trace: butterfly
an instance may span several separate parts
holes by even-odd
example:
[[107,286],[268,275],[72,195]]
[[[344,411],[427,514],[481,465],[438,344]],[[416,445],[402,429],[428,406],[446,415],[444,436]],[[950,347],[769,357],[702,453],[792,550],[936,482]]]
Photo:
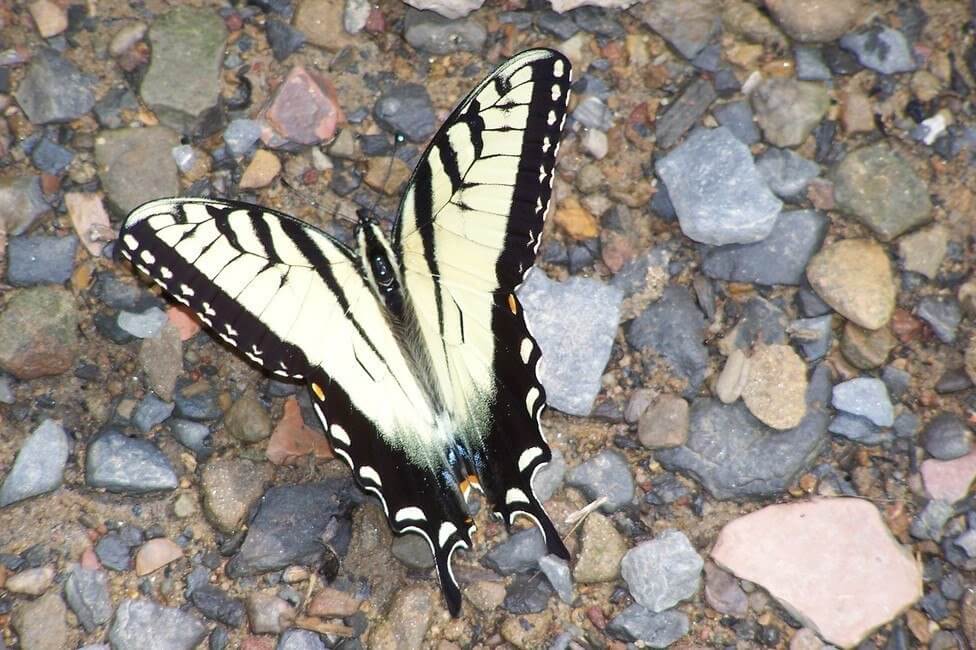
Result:
[[472,488],[482,493],[509,529],[517,515],[527,516],[541,531],[549,552],[567,560],[568,552],[533,489],[533,477],[552,458],[538,421],[547,398],[535,372],[541,353],[528,329],[516,291],[535,259],[550,198],[556,157],[570,93],[571,67],[568,58],[553,50],[531,48],[502,63],[466,96],[437,131],[408,181],[390,237],[367,211],[360,211],[353,249],[313,226],[269,208],[235,201],[171,197],[146,203],[129,214],[119,234],[117,253],[191,310],[214,335],[274,377],[307,384],[313,407],[335,451],[350,467],[360,488],[377,496],[395,533],[418,532],[429,543],[449,612],[458,616],[462,596],[450,562],[457,548],[470,548],[474,524],[465,503]]

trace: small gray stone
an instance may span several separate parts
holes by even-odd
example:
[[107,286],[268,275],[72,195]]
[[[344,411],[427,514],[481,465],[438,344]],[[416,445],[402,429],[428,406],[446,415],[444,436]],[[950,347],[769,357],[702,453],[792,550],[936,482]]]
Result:
[[429,569],[434,567],[435,563],[430,547],[425,538],[418,534],[408,533],[394,538],[391,548],[393,556],[408,567],[416,569]]
[[539,568],[545,575],[561,600],[568,604],[572,604],[575,598],[572,581],[571,573],[567,562],[553,555],[547,555],[539,559],[538,564]]
[[487,39],[487,31],[482,24],[472,19],[450,20],[432,11],[420,11],[409,6],[403,19],[404,37],[411,46],[420,51],[438,55],[442,55],[460,51],[477,52],[482,49]]
[[766,285],[799,285],[803,278],[806,267],[810,259],[820,248],[825,237],[828,223],[826,216],[815,210],[800,210],[781,213],[769,235],[762,241],[750,244],[735,244],[707,249],[702,264],[702,271],[710,277],[726,281],[745,282]]
[[537,568],[540,559],[548,554],[548,550],[542,534],[537,527],[519,531],[512,535],[485,555],[482,563],[501,575],[509,575]]
[[645,410],[639,419],[638,430],[638,438],[643,446],[650,449],[668,448],[682,445],[687,441],[689,421],[689,406],[686,400],[676,395],[668,394],[663,394]]
[[831,422],[828,428],[830,432],[844,437],[856,442],[867,445],[875,445],[890,441],[892,437],[890,433],[882,429],[867,419],[863,417],[846,413],[839,413]]
[[561,14],[551,10],[544,10],[537,15],[536,24],[541,31],[553,36],[561,41],[565,41],[573,36],[579,31],[579,27],[569,14]]
[[556,448],[551,449],[552,457],[551,462],[541,467],[535,472],[532,485],[535,495],[540,502],[544,502],[550,499],[552,496],[563,484],[566,471],[566,464],[562,452]]
[[593,95],[588,95],[583,97],[572,112],[572,118],[577,122],[586,128],[607,131],[612,127],[613,121],[613,115],[611,110],[602,99]]
[[65,582],[64,589],[65,597],[70,607],[84,628],[89,633],[110,620],[113,611],[108,586],[108,575],[102,570],[89,570],[76,565],[73,569]]
[[770,147],[758,157],[756,164],[758,171],[773,192],[782,199],[795,202],[804,198],[804,194],[809,183],[819,175],[819,166],[815,162],[804,158],[792,150]]
[[548,582],[537,572],[517,574],[511,581],[507,589],[502,606],[505,610],[513,614],[523,614],[538,613],[545,610],[553,593],[553,589]]
[[90,487],[103,488],[109,491],[130,494],[140,494],[164,490],[171,490],[178,487],[178,478],[168,459],[153,443],[146,440],[130,438],[112,429],[105,429],[89,443],[86,456],[86,482]]
[[14,176],[0,179],[0,227],[11,237],[21,235],[31,227],[42,215],[50,211],[51,207],[45,200],[41,189],[39,176]]
[[206,584],[194,588],[190,594],[190,600],[193,604],[203,615],[209,619],[221,622],[233,628],[240,627],[245,620],[245,608],[243,602],[230,596],[227,592],[214,585]]
[[373,114],[379,125],[390,132],[402,134],[410,141],[416,143],[423,143],[433,134],[437,127],[437,121],[429,95],[424,85],[409,83],[398,85],[381,96],[374,105]]
[[917,315],[928,324],[942,343],[953,343],[956,339],[957,330],[962,318],[961,308],[957,300],[953,297],[926,296],[920,299],[916,309]]
[[794,50],[794,60],[797,79],[804,81],[829,81],[832,77],[831,71],[824,61],[820,49],[814,46],[797,46]]
[[305,41],[304,34],[284,21],[270,16],[265,23],[265,32],[269,45],[276,60],[282,61],[302,47]]
[[179,195],[180,185],[177,165],[171,154],[173,148],[180,144],[179,137],[175,132],[165,127],[128,128],[100,131],[96,139],[95,154],[100,181],[111,206],[121,215],[127,214],[150,198],[173,196]]
[[223,413],[218,402],[217,394],[212,385],[204,380],[193,382],[188,379],[180,379],[177,383],[177,388],[174,394],[175,412],[180,417],[198,421],[212,421],[220,417]]
[[848,413],[865,417],[876,425],[883,427],[890,427],[894,421],[894,409],[889,397],[885,384],[879,379],[868,377],[860,377],[838,384],[833,388],[832,399],[832,405],[839,410]]
[[536,268],[528,274],[518,293],[530,329],[543,355],[537,369],[540,382],[545,387],[548,405],[570,415],[588,416],[602,386],[601,379],[609,358],[618,324],[623,293],[618,289],[593,278],[573,277],[563,283],[552,280]]
[[949,519],[953,517],[955,513],[953,505],[945,501],[934,499],[927,503],[924,509],[916,515],[911,524],[910,531],[911,535],[918,539],[940,541],[942,537],[944,528]]
[[655,122],[655,129],[658,146],[667,149],[671,147],[690,129],[697,123],[717,97],[715,90],[711,82],[705,79],[699,78],[692,81],[679,96]]
[[809,361],[817,361],[824,357],[830,349],[832,338],[832,315],[826,315],[812,318],[798,319],[792,322],[789,327],[790,336],[793,342],[798,344],[805,358]]
[[970,558],[976,558],[976,529],[972,528],[957,537],[953,540],[953,545],[959,548]]
[[104,566],[114,571],[128,571],[131,567],[131,546],[117,533],[112,532],[105,535],[99,539],[95,546],[95,553],[100,563]]
[[136,408],[132,416],[132,422],[142,433],[147,433],[170,417],[175,407],[173,403],[164,401],[150,393],[142,400]]
[[240,118],[231,121],[224,131],[223,138],[228,150],[235,156],[248,156],[253,152],[260,138],[262,130],[261,121]]
[[916,70],[916,64],[910,45],[902,32],[886,26],[875,25],[867,30],[859,33],[849,33],[840,38],[840,46],[855,54],[862,65],[883,74],[894,74]]
[[694,596],[701,585],[701,574],[705,563],[683,533],[673,529],[665,531],[652,540],[644,542],[627,552],[621,563],[621,573],[634,600],[643,607],[658,613]]
[[973,445],[973,435],[962,418],[952,413],[944,412],[937,415],[926,425],[923,433],[925,449],[932,456],[941,460],[952,460],[968,454]]
[[188,448],[198,456],[208,457],[213,451],[213,445],[209,426],[203,423],[179,418],[173,418],[168,421],[167,425],[171,433],[183,446]]
[[689,60],[693,59],[711,40],[721,27],[720,8],[719,3],[694,1],[640,3],[634,9],[634,15],[644,22],[647,26],[662,37],[683,56]]
[[176,608],[164,607],[148,599],[124,600],[116,611],[113,623],[109,631],[109,640],[114,650],[144,650],[150,642],[152,647],[169,650],[192,650],[206,637],[207,628],[198,618],[189,613]]
[[741,141],[748,146],[755,144],[760,141],[761,135],[755,123],[752,109],[748,102],[743,100],[738,100],[719,105],[711,110],[720,125],[728,129]]
[[23,79],[14,93],[16,100],[30,121],[36,125],[68,122],[82,116],[93,108],[95,101],[94,89],[98,83],[94,77],[81,71],[71,62],[52,49],[40,48],[33,56]]
[[309,630],[299,629],[289,629],[282,633],[275,650],[325,650],[329,647],[325,644],[317,633]]
[[96,103],[94,107],[94,113],[99,124],[106,129],[117,129],[123,126],[124,122],[125,112],[139,110],[139,103],[134,93],[126,86],[115,86],[106,92]]
[[773,77],[761,82],[751,95],[751,100],[759,124],[767,142],[778,147],[792,147],[801,145],[820,122],[830,107],[830,98],[826,87],[821,84],[790,79]]
[[630,468],[626,460],[620,453],[613,450],[603,450],[595,456],[569,471],[566,478],[567,484],[583,491],[589,499],[595,500],[605,496],[608,500],[600,507],[601,511],[610,513],[629,505],[635,494],[635,484]]
[[70,278],[74,268],[74,260],[79,240],[73,235],[63,237],[40,235],[13,237],[8,241],[7,256],[8,261],[7,280],[11,285],[21,287],[43,284],[63,284]]
[[635,603],[613,618],[607,626],[606,632],[615,638],[626,641],[642,641],[645,647],[660,648],[667,648],[690,631],[690,622],[688,616],[682,612],[673,609],[657,613],[651,611]]
[[156,337],[168,320],[166,313],[157,307],[152,307],[140,313],[121,311],[117,319],[117,324],[121,329],[138,338],[146,339]]
[[682,144],[656,163],[656,172],[666,184],[669,196],[677,214],[682,231],[693,240],[714,245],[755,242],[764,239],[771,232],[783,203],[772,194],[758,172],[749,149],[726,128],[720,127],[715,129],[699,129],[692,133]]
[[18,453],[11,469],[0,488],[0,508],[57,489],[62,483],[64,470],[70,450],[68,437],[60,423],[49,419],[41,423],[26,440]]
[[183,371],[183,353],[179,330],[171,324],[165,322],[157,335],[144,339],[140,348],[138,359],[139,365],[145,376],[145,386],[165,401],[172,401],[177,380]]
[[68,168],[75,156],[73,151],[53,141],[48,137],[43,137],[30,152],[31,161],[38,170],[54,175],[60,175]]

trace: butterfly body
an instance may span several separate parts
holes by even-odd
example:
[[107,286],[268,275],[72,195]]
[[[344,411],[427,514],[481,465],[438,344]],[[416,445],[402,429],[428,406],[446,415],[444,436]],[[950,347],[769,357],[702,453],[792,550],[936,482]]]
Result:
[[533,475],[552,458],[538,423],[546,393],[535,375],[540,352],[528,329],[515,291],[535,257],[550,196],[556,153],[569,94],[570,65],[560,53],[542,49],[523,52],[497,68],[462,101],[433,138],[407,185],[391,237],[367,214],[361,214],[353,249],[299,220],[266,208],[238,202],[188,198],[155,200],[130,213],[120,235],[119,253],[195,313],[217,337],[274,376],[307,383],[316,412],[336,452],[350,465],[358,485],[379,498],[394,531],[421,533],[431,547],[449,609],[456,615],[462,598],[450,564],[453,552],[471,545],[472,522],[464,503],[470,489],[481,490],[508,526],[519,513],[528,516],[540,529],[551,552],[568,559],[568,553],[532,488]]

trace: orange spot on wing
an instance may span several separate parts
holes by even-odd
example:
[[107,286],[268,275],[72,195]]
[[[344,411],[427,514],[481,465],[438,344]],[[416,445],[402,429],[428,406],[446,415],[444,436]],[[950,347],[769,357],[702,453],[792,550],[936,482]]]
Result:
[[510,310],[513,314],[517,314],[517,303],[515,298],[513,294],[509,294],[508,299],[508,303]]

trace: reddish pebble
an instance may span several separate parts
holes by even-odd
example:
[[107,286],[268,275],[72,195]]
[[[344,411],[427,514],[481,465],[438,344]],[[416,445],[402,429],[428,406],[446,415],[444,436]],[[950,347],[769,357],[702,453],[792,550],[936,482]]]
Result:
[[241,647],[242,650],[274,650],[275,646],[274,638],[269,636],[248,636],[243,641]]
[[314,184],[318,182],[320,178],[320,173],[315,169],[308,169],[303,172],[301,177],[303,185],[309,186]]
[[283,415],[273,432],[266,450],[266,456],[275,465],[300,463],[308,454],[313,454],[315,458],[323,460],[330,459],[334,457],[331,447],[323,434],[306,426],[301,414],[300,406],[295,398],[290,398],[284,403]]
[[900,342],[904,343],[908,343],[920,337],[923,330],[922,322],[905,309],[896,309],[893,313],[891,320],[891,326],[893,332]]
[[165,538],[156,538],[145,543],[136,554],[135,562],[136,572],[138,576],[145,576],[170,563],[182,557],[184,552],[177,544]]
[[587,617],[590,621],[597,629],[602,630],[606,627],[607,622],[602,609],[598,606],[594,605],[587,608],[586,613]]
[[302,66],[294,66],[285,79],[276,89],[270,103],[261,115],[268,125],[262,134],[262,141],[273,149],[289,143],[311,145],[330,140],[334,137],[338,124],[345,119],[339,103],[335,87],[325,76],[307,70]]
[[48,174],[41,174],[41,184],[42,192],[46,195],[50,195],[59,191],[61,186],[61,180],[59,176]]
[[330,587],[326,587],[316,595],[309,605],[308,612],[311,616],[326,618],[342,618],[353,615],[358,611],[361,600],[349,594]]
[[233,12],[226,16],[224,20],[226,28],[232,32],[240,31],[243,26],[243,19],[239,13]]
[[96,570],[102,567],[92,547],[87,547],[82,553],[79,562],[81,567],[87,570]]
[[373,7],[368,17],[364,28],[366,32],[373,34],[382,33],[386,31],[386,23],[384,14],[379,8]]
[[195,315],[187,308],[181,305],[173,305],[167,311],[167,317],[170,323],[176,328],[179,333],[181,341],[185,341],[191,338],[200,331],[201,326]]

